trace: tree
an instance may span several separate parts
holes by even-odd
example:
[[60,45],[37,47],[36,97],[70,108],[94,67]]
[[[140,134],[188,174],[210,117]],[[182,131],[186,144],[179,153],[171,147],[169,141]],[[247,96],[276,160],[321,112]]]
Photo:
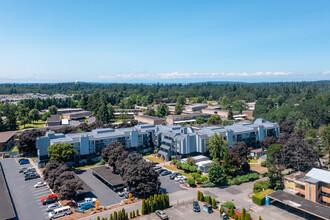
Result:
[[123,163],[123,169],[121,172],[123,179],[128,187],[133,191],[137,193],[140,197],[145,198],[153,194],[158,192],[160,188],[160,182],[158,173],[153,169],[151,163],[147,162],[143,159],[142,159],[141,155],[134,154],[130,154]]
[[101,121],[106,124],[110,122],[110,117],[108,109],[105,103],[103,103],[98,109],[97,113],[96,114],[96,120]]
[[321,129],[320,130],[320,137],[322,144],[323,149],[325,156],[326,154],[328,158],[327,161],[329,167],[330,165],[330,124],[325,127]]
[[57,169],[57,168],[61,166],[61,163],[60,163],[56,161],[49,161],[51,162],[47,163],[46,168],[43,172],[44,179],[47,180],[48,178],[48,177],[52,171]]
[[219,115],[215,114],[216,115],[211,115],[211,117],[207,120],[207,124],[212,125],[221,125],[222,121],[221,117]]
[[205,120],[203,117],[197,117],[196,119],[196,123],[199,124],[204,124]]
[[196,161],[193,157],[189,156],[188,155],[187,162],[186,160],[187,164],[189,164],[191,166],[195,165]]
[[300,130],[301,129],[306,131],[312,128],[312,125],[308,118],[304,120],[301,119],[300,118],[296,124],[294,129],[296,130]]
[[230,163],[237,172],[241,172],[246,173],[249,171],[249,167],[248,158],[250,154],[250,150],[244,142],[237,142],[239,143],[235,143],[229,150],[229,155]]
[[58,108],[54,105],[53,105],[48,108],[48,109],[51,115],[56,115],[58,110]]
[[49,118],[51,116],[50,112],[46,112],[42,115],[41,120],[46,121],[48,117]]
[[54,163],[50,168],[52,168],[51,170],[48,166],[45,168],[50,170],[46,171],[43,172],[47,174],[47,176],[44,176],[45,179],[48,183],[50,188],[54,188],[55,187],[55,183],[58,177],[63,173],[67,171],[69,171],[69,166],[68,168],[65,164],[61,164],[57,167],[53,167]]
[[174,116],[175,115],[180,115],[181,114],[183,110],[183,106],[179,103],[177,102],[175,106]]
[[20,119],[20,124],[25,126],[25,124],[30,123],[31,119],[30,121],[29,114],[29,109],[26,105],[19,103],[17,109],[17,113],[19,114],[17,114],[19,121]]
[[212,201],[212,208],[215,209],[217,208],[215,198],[213,198]]
[[33,129],[31,130],[27,130],[22,133],[21,134],[17,143],[18,148],[20,153],[25,155],[34,156],[37,154],[36,141],[36,139],[37,137],[45,135],[45,132],[37,129]]
[[156,116],[159,117],[164,117],[170,114],[168,107],[165,103],[160,103],[160,104],[157,108]]
[[63,181],[61,186],[59,190],[59,199],[64,199],[71,200],[76,197],[76,196],[79,191],[79,190],[83,190],[82,184],[83,185],[81,180],[73,178],[71,178]]
[[229,120],[233,120],[234,118],[233,117],[233,113],[231,107],[229,110],[227,119]]
[[31,111],[30,109],[29,116],[30,120],[31,118],[31,121],[36,121],[40,119],[39,112],[37,109],[32,109]]
[[184,104],[185,106],[186,100],[185,96],[178,96],[177,99],[176,103],[177,103],[183,106]]
[[50,145],[48,148],[48,154],[50,158],[50,160],[55,160],[61,163],[65,162],[71,158],[73,158],[76,153],[77,155],[77,151],[72,147],[74,146],[68,143],[55,143],[57,144]]
[[286,133],[290,134],[294,132],[294,128],[295,128],[296,121],[292,120],[288,121],[287,121],[281,124],[280,127],[281,133]]
[[104,160],[108,162],[111,167],[112,165],[113,171],[115,171],[121,167],[121,164],[127,156],[128,154],[128,152],[126,151],[121,143],[117,141],[114,141],[109,144],[104,148],[102,149],[101,156]]
[[208,171],[209,173],[209,178],[210,182],[211,182],[218,185],[224,185],[226,181],[226,176],[224,171],[222,167],[218,162],[213,162]]
[[156,114],[155,110],[151,107],[149,106],[148,106],[146,111],[145,114],[151,116],[155,116]]
[[6,127],[4,123],[3,122],[1,114],[0,117],[0,132],[6,131]]
[[224,155],[224,151],[225,153],[228,147],[228,141],[226,141],[222,138],[222,134],[220,133],[214,133],[210,138],[208,145],[208,150],[209,148],[210,155],[214,161],[218,161],[223,159]]
[[6,115],[7,119],[5,123],[5,124],[7,128],[7,130],[16,130],[17,128],[17,121],[16,112],[15,114],[16,110],[15,107],[11,107],[11,105],[8,110],[8,113]]
[[272,136],[269,136],[265,138],[260,141],[260,146],[261,146],[263,150],[267,150],[269,147],[271,145],[275,143],[276,143],[277,140],[276,137]]

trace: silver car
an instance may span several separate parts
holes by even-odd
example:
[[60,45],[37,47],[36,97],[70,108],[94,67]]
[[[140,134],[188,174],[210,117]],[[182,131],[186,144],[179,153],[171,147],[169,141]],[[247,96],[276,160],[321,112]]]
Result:
[[53,210],[61,207],[62,206],[58,203],[55,203],[48,205],[46,209],[47,211],[48,212],[53,211]]

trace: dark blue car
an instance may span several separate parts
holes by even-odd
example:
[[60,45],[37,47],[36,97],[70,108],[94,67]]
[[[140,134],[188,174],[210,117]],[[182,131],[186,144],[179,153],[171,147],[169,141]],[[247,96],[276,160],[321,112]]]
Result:
[[25,159],[21,159],[19,162],[20,165],[29,164],[30,163],[29,160]]

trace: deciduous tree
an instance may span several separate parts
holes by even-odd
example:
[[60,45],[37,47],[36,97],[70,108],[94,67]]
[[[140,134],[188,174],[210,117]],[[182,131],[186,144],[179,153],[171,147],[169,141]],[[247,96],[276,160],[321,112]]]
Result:
[[48,150],[48,155],[50,158],[50,160],[55,160],[61,163],[65,162],[74,157],[75,154],[77,154],[77,151],[72,147],[74,146],[68,143],[55,143],[57,144],[50,145],[47,150]]

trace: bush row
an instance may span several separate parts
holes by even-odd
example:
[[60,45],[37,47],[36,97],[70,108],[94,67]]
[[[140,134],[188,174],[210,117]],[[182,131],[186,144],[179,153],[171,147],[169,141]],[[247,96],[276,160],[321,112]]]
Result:
[[204,196],[203,192],[198,191],[197,194],[197,200],[200,201],[205,202],[212,206],[213,209],[216,209],[217,207],[217,200],[216,202],[215,198],[213,198],[210,196]]
[[145,200],[144,198],[142,201],[142,213],[143,215],[151,213],[157,210],[161,210],[164,209],[169,208],[170,205],[169,200],[169,196],[165,194],[157,195],[156,193],[154,196],[150,196],[149,198]]
[[260,206],[265,204],[265,199],[266,195],[270,194],[271,193],[275,191],[271,189],[267,189],[267,190],[262,191],[252,196],[252,200],[255,204],[260,205]]
[[227,185],[238,185],[242,183],[251,181],[259,178],[259,174],[257,173],[249,173],[244,175],[243,175],[235,177],[236,178],[230,179],[229,179],[227,183],[229,184]]

